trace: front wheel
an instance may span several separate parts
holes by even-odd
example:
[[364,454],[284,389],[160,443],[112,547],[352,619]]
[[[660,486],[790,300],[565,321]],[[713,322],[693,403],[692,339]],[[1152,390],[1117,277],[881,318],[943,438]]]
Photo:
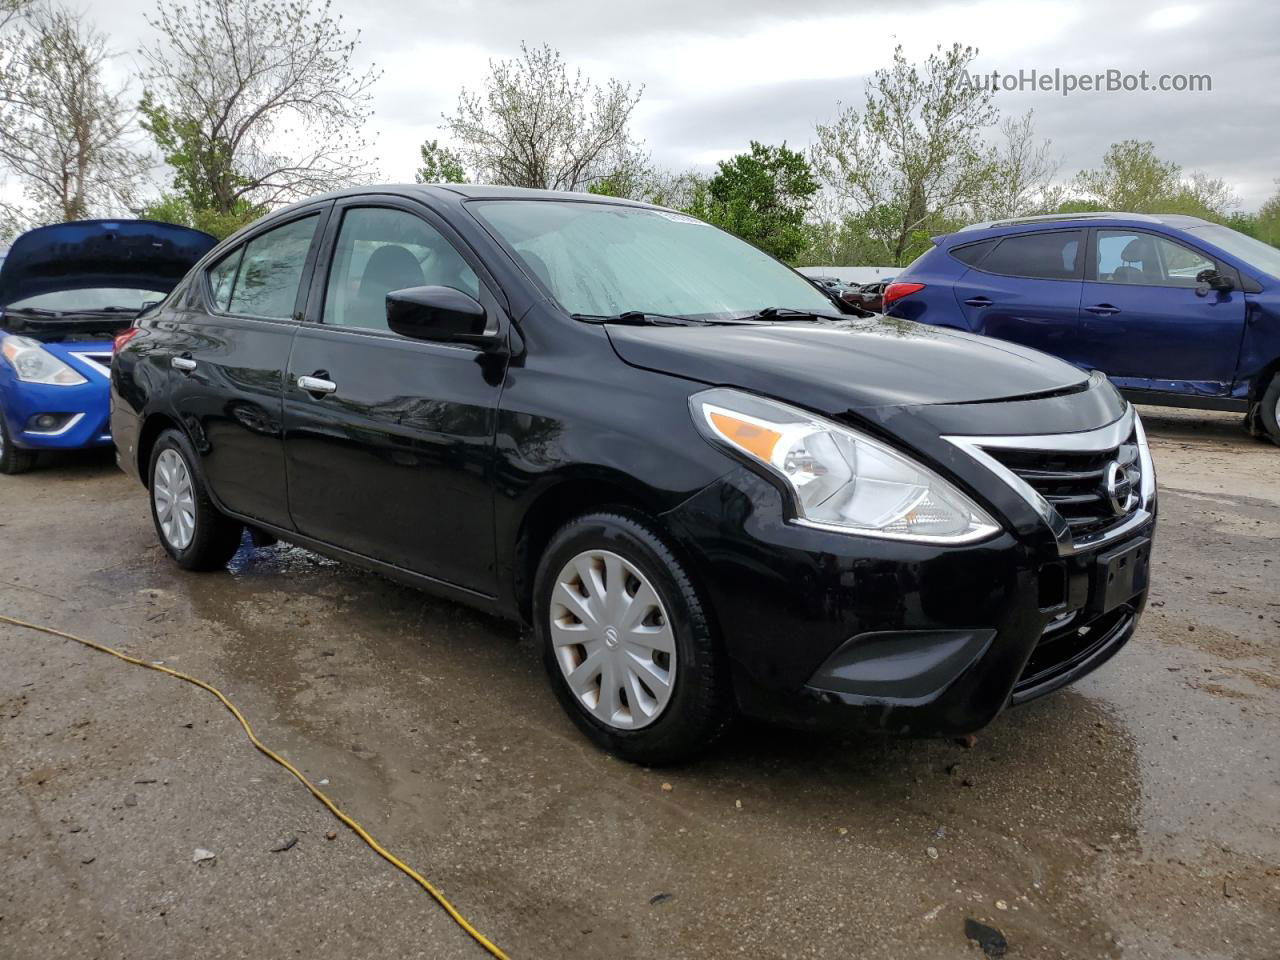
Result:
[[629,516],[597,512],[570,522],[556,534],[543,554],[535,581],[534,616],[546,667],[557,697],[580,729],[597,744],[630,761],[649,764],[671,763],[685,759],[709,747],[725,729],[730,716],[730,698],[726,667],[706,612],[685,568],[654,530]]
[[0,414],[0,474],[15,475],[27,472],[34,467],[36,460],[36,453],[19,448],[13,443],[2,414]]
[[195,468],[196,458],[186,438],[176,430],[167,430],[158,438],[152,451],[148,473],[153,521],[162,546],[181,567],[190,570],[213,570],[223,568],[238,549],[243,532],[242,525],[220,513],[213,504],[201,477]]
[[1275,443],[1280,445],[1280,371],[1272,377],[1267,389],[1263,393],[1259,411],[1262,424],[1267,435]]

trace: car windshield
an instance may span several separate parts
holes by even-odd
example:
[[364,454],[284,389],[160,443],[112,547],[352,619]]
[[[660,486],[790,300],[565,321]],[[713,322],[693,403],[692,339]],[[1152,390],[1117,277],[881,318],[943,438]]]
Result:
[[1280,278],[1280,250],[1228,227],[1215,224],[1188,228],[1188,232],[1195,234],[1224,251],[1275,278]]
[[106,310],[139,311],[145,303],[162,300],[165,294],[152,290],[124,288],[88,288],[83,289],[47,292],[9,303],[8,310],[28,309],[61,312],[84,312]]
[[470,207],[544,285],[568,314],[600,317],[633,312],[674,317],[721,319],[750,315],[770,307],[835,314],[838,309],[806,279],[745,242],[694,218],[672,212],[600,202],[514,200],[473,202]]

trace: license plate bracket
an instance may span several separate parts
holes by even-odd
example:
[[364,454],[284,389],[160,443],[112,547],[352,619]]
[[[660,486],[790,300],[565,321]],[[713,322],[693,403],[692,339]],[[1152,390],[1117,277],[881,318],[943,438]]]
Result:
[[1127,602],[1147,588],[1149,579],[1151,541],[1148,537],[1128,543],[1098,556],[1093,568],[1093,578],[1089,607],[1093,614],[1104,614]]

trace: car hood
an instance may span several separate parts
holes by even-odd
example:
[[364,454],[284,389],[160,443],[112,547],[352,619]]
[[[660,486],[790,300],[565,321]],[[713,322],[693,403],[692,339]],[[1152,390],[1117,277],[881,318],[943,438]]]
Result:
[[1054,357],[1013,344],[889,317],[878,317],[829,323],[801,322],[765,324],[674,327],[607,325],[608,335],[619,357],[630,365],[716,385],[735,386],[831,414],[890,407],[984,402],[1085,391],[1089,386],[1089,374]]
[[106,288],[135,288],[167,293],[216,242],[215,238],[200,231],[161,222],[130,220],[93,220],[50,225],[26,232],[14,241],[0,267],[0,307],[41,294],[79,289]]

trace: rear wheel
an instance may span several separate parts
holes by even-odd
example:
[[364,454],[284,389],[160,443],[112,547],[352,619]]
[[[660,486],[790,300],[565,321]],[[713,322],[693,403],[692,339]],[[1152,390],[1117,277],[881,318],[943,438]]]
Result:
[[726,668],[713,636],[708,616],[684,568],[656,532],[634,518],[599,512],[572,521],[558,532],[544,552],[535,582],[534,624],[542,645],[545,664],[558,699],[582,731],[597,744],[631,761],[652,764],[679,762],[709,747],[725,729],[731,712]]
[[1262,397],[1259,411],[1261,422],[1266,433],[1274,443],[1280,445],[1280,372],[1277,372],[1272,378]]
[[34,467],[37,455],[33,452],[19,448],[13,443],[2,414],[0,417],[0,474],[13,475],[24,473],[30,470]]
[[213,570],[223,568],[239,548],[243,532],[243,525],[220,513],[213,504],[202,479],[194,466],[197,460],[186,438],[176,430],[166,430],[157,440],[152,450],[148,475],[153,519],[162,546],[181,567],[191,570]]

